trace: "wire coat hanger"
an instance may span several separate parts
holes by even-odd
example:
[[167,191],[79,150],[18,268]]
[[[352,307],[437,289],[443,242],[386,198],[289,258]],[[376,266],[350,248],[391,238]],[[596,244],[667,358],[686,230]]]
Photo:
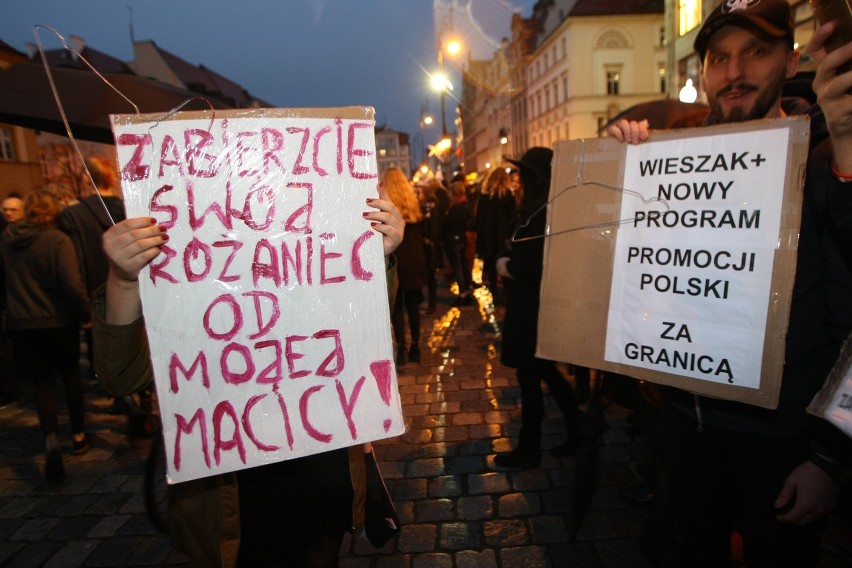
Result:
[[590,224],[564,229],[551,233],[549,227],[545,227],[545,233],[540,235],[534,235],[518,238],[518,234],[521,230],[526,228],[533,219],[568,191],[583,186],[594,186],[630,195],[638,198],[646,205],[656,202],[661,203],[668,211],[670,207],[666,200],[659,197],[648,197],[637,191],[614,185],[592,180],[584,180],[583,173],[586,156],[586,139],[580,139],[582,149],[575,182],[561,189],[552,197],[538,207],[521,223],[513,231],[510,241],[514,243],[539,239],[575,231],[622,225],[634,221],[636,218],[630,218],[607,222]]

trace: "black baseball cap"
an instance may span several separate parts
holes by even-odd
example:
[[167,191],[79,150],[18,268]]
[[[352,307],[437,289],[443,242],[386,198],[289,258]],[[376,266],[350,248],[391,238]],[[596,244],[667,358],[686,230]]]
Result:
[[786,39],[792,49],[794,42],[794,21],[791,5],[785,0],[726,0],[714,9],[704,22],[693,45],[703,62],[709,41],[716,32],[724,26],[730,25],[750,29],[770,39]]

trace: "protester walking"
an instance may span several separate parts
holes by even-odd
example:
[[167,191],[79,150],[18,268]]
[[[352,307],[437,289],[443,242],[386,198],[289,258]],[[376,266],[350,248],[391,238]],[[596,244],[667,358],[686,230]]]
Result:
[[455,301],[455,305],[468,305],[472,302],[471,275],[466,262],[467,232],[470,216],[465,185],[460,180],[450,184],[450,206],[444,222],[443,231],[443,242],[446,255],[458,288],[458,296]]
[[422,185],[417,189],[423,215],[422,230],[427,273],[427,288],[428,304],[425,313],[430,314],[435,313],[437,298],[437,270],[443,266],[443,251],[440,245],[444,213],[440,206],[436,192],[436,188],[440,187],[439,182],[433,180]]
[[[403,365],[408,361],[419,363],[421,358],[420,339],[420,313],[419,308],[424,299],[422,289],[427,283],[427,265],[423,242],[423,213],[412,185],[399,168],[391,167],[386,170],[382,178],[382,183],[391,200],[400,212],[405,225],[405,233],[401,243],[396,252],[397,262],[398,289],[391,315],[392,325],[397,348],[396,365]],[[407,316],[410,341],[410,348],[406,348],[406,318]]]
[[515,226],[516,240],[510,243],[510,248],[499,255],[496,269],[507,287],[507,302],[503,330],[501,361],[505,366],[515,368],[521,392],[522,424],[517,445],[512,451],[495,455],[495,464],[506,467],[537,467],[540,463],[541,428],[544,415],[544,401],[541,382],[545,382],[561,411],[567,427],[568,439],[553,451],[560,456],[567,455],[574,451],[581,441],[581,415],[571,386],[557,368],[556,362],[535,357],[544,243],[543,239],[546,217],[544,209],[550,188],[552,149],[534,146],[519,160],[508,160],[519,167],[524,197]]
[[29,376],[35,384],[37,413],[47,452],[45,474],[49,481],[60,482],[65,475],[59,438],[58,409],[59,405],[55,373],[63,380],[73,439],[71,453],[79,455],[90,449],[91,438],[85,431],[84,403],[79,364],[80,349],[79,324],[89,318],[90,306],[70,239],[55,227],[62,206],[53,194],[44,190],[38,190],[27,195],[24,202],[24,218],[8,227],[3,238],[2,264],[5,277],[8,331],[17,355],[25,363]]
[[496,261],[498,253],[506,249],[509,236],[509,230],[515,215],[515,204],[511,188],[511,177],[505,168],[499,167],[491,171],[485,179],[483,186],[483,193],[478,200],[475,223],[476,239],[476,253],[483,263],[484,284],[488,285],[497,306],[502,302],[502,292],[499,288]]

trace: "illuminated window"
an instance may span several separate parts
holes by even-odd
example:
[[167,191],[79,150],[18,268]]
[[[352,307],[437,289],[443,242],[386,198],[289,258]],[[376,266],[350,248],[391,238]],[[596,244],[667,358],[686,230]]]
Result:
[[5,127],[0,127],[0,160],[5,161],[15,161],[15,154],[11,128]]
[[678,33],[681,37],[699,25],[701,21],[701,0],[678,0],[678,14],[679,20]]
[[619,95],[619,89],[620,75],[619,71],[612,70],[606,72],[606,86],[608,95]]

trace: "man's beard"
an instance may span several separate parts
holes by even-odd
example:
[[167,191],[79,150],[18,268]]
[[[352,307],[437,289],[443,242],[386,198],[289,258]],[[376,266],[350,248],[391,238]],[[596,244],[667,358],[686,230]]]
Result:
[[[774,105],[781,91],[782,84],[784,79],[782,77],[775,80],[762,90],[753,85],[742,83],[731,84],[721,89],[713,96],[708,95],[708,103],[718,123],[732,123],[764,118]],[[759,94],[750,110],[742,106],[733,106],[727,116],[724,113],[719,99],[732,89],[743,91],[754,91]]]

